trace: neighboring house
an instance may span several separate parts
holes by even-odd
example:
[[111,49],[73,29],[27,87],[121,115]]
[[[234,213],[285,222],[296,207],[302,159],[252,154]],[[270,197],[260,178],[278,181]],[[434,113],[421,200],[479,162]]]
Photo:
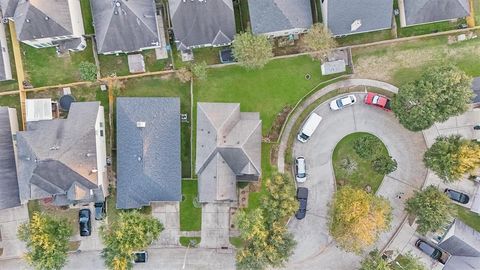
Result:
[[19,0],[0,0],[0,8],[2,12],[2,16],[3,22],[8,22],[8,19],[13,17],[15,13],[16,8],[18,4]]
[[248,0],[248,4],[250,13],[250,20],[253,34],[262,34],[271,37],[287,36],[296,34],[305,33],[313,24],[310,0],[298,0],[294,1],[288,0],[264,0],[260,1],[256,0]]
[[169,0],[169,9],[175,38],[178,50],[184,51],[193,48],[226,46],[231,44],[236,33],[235,22],[232,0],[187,0]]
[[66,205],[104,201],[108,190],[108,183],[106,163],[106,154],[104,109],[99,102],[78,102],[72,104],[67,119],[60,119],[32,122],[27,122],[27,131],[17,133],[18,153],[17,157],[19,190],[22,203],[34,199],[52,198],[55,205]]
[[48,120],[52,120],[53,118],[53,113],[52,100],[49,98],[44,98],[40,99],[26,99],[25,101],[26,113],[26,121],[28,122]]
[[353,34],[387,29],[391,28],[393,13],[393,0],[321,0],[321,8],[324,25],[328,27],[334,36],[341,36]]
[[240,112],[240,103],[197,103],[197,131],[196,154],[196,173],[198,177],[198,183],[199,201],[203,203],[222,201],[237,201],[237,181],[243,181],[249,182],[258,181],[261,174],[261,155],[262,123],[259,117],[259,113],[253,112]]
[[98,53],[103,54],[125,53],[141,51],[147,49],[157,48],[161,46],[160,37],[160,30],[163,36],[164,29],[159,29],[159,24],[154,0],[137,0],[133,1],[123,0],[97,0],[90,1],[92,9],[94,27]]
[[68,50],[73,51],[83,50],[86,46],[86,42],[83,37],[84,33],[84,28],[80,0],[19,0],[13,17],[11,18],[15,23],[17,38],[24,43],[36,48],[51,47],[57,46],[60,51]]
[[117,145],[117,208],[122,209],[140,208],[148,205],[152,202],[163,201],[181,201],[181,194],[180,121],[180,98],[117,98],[116,103]]
[[469,0],[399,0],[398,2],[400,13],[400,23],[401,27],[416,25],[449,20],[466,17],[470,15],[470,9]]
[[[12,77],[12,72],[11,68],[9,51],[8,46],[5,29],[5,24],[1,23],[0,28],[0,47],[1,51],[0,56],[0,81],[10,80],[14,79]],[[2,4],[0,1],[0,9]],[[0,15],[1,13],[3,11],[0,11]]]
[[3,209],[20,206],[19,189],[17,177],[16,156],[15,152],[16,152],[14,137],[18,131],[18,123],[16,109],[4,107],[0,107],[0,210]]

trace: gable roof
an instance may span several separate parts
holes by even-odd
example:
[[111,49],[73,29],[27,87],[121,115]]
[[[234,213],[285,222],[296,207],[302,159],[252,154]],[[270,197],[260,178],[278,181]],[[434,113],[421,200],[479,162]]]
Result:
[[[391,28],[393,12],[393,0],[327,0],[327,25],[334,36],[345,35]],[[361,26],[353,32],[352,30],[352,24],[358,20],[361,22]]]
[[218,46],[232,43],[236,31],[232,0],[213,0],[201,1],[197,0],[193,1],[175,0],[169,0],[169,8],[178,50],[185,50],[194,46],[209,45]]
[[95,36],[99,53],[124,52],[131,52],[138,51],[143,48],[158,46],[160,45],[159,31],[157,21],[155,4],[153,0],[137,0],[133,1],[123,0],[97,0],[90,1],[92,9],[93,19],[95,30]]
[[[15,159],[14,144],[12,136],[12,129],[9,108],[5,107],[0,107],[0,209],[15,207],[20,205],[19,190],[17,176],[16,162]],[[15,121],[17,119],[16,115],[12,115]],[[15,113],[14,109],[12,113]]]
[[14,16],[16,8],[18,4],[19,0],[0,0],[0,7],[2,11],[3,18],[10,18]]
[[432,22],[453,19],[466,17],[470,14],[469,1],[467,0],[404,0],[404,4],[406,25],[412,25]]
[[463,270],[472,270],[480,268],[480,233],[459,220],[455,220],[451,227],[441,241],[438,246],[452,255],[445,265],[444,270],[462,269]]
[[288,0],[264,0],[260,1],[256,0],[248,0],[248,4],[249,8],[252,31],[255,34],[262,34],[271,32],[282,31],[298,28],[303,28],[305,29],[310,28],[313,23],[311,6],[310,4],[310,0],[298,0],[294,1]]
[[236,185],[237,179],[248,180],[257,180],[261,173],[261,121],[258,113],[240,113],[240,103],[197,103],[197,134],[196,157],[196,171],[199,183],[199,202],[213,202],[219,200],[236,200]]
[[116,107],[117,112],[117,208],[125,209],[138,208],[148,205],[154,201],[181,201],[181,169],[180,146],[180,98],[117,98]]
[[27,131],[17,133],[18,163],[18,173],[21,202],[34,198],[42,198],[53,195],[66,195],[71,186],[77,183],[86,189],[98,189],[97,180],[96,136],[95,125],[100,106],[100,102],[79,102],[72,103],[68,118],[34,122],[27,122]]
[[68,0],[20,0],[15,12],[14,18],[16,29],[18,39],[22,41],[36,39],[61,36],[73,35],[73,30],[69,7]]

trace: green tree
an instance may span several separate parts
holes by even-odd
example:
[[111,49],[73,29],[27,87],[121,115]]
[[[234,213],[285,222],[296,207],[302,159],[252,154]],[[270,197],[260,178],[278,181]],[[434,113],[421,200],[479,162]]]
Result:
[[66,219],[57,219],[46,214],[35,212],[29,222],[21,225],[18,231],[18,235],[19,239],[25,242],[27,247],[26,261],[36,269],[43,270],[55,270],[60,269],[67,263],[67,254],[69,243],[69,239],[72,234],[72,229]]
[[417,231],[424,235],[430,231],[436,231],[448,223],[452,219],[455,214],[455,209],[451,201],[447,196],[447,195],[440,191],[435,186],[429,186],[421,191],[416,191],[413,197],[409,198],[406,203],[406,211],[411,215],[416,216],[416,222],[418,225]]
[[293,215],[298,208],[298,202],[295,198],[295,187],[293,182],[288,175],[284,174],[276,174],[266,180],[266,188],[267,192],[262,202],[263,209],[269,209],[264,213],[266,213],[266,217],[269,223],[273,224],[274,221],[287,219]]
[[420,131],[429,128],[436,122],[444,122],[449,118],[464,113],[467,109],[472,97],[471,84],[471,78],[458,68],[452,65],[431,67],[422,75],[420,79],[402,86],[398,93],[394,98],[392,104],[392,108],[396,116],[404,127],[413,131]]
[[88,81],[96,81],[97,77],[97,68],[95,64],[86,61],[82,61],[79,65],[80,78],[83,80]]
[[102,253],[106,264],[109,269],[118,270],[132,269],[132,261],[134,258],[133,252],[147,248],[152,242],[158,238],[163,228],[163,226],[156,218],[142,214],[136,211],[118,213],[118,219],[117,219],[107,227],[101,227],[101,235],[105,245],[105,247]]
[[365,136],[358,137],[354,142],[354,149],[357,154],[362,158],[364,159],[371,160],[378,156],[378,155],[381,151],[383,147],[383,144],[378,138],[371,135],[363,135]]
[[372,162],[372,166],[373,170],[380,174],[388,174],[396,170],[397,168],[397,161],[390,156],[386,155],[382,155],[375,158]]
[[260,69],[264,67],[270,60],[273,57],[272,46],[270,42],[265,35],[254,35],[250,32],[244,32],[235,36],[235,40],[232,45],[232,51],[235,58],[242,66],[248,69]]
[[400,255],[399,255],[395,261],[390,264],[394,267],[391,268],[397,270],[403,269],[414,270],[427,270],[427,269],[423,263],[419,261],[419,257],[417,257],[411,253],[409,251],[408,253]]
[[366,257],[362,260],[360,270],[392,270],[386,260],[382,258],[381,254],[376,250],[374,250],[369,253],[367,257]]
[[193,77],[199,80],[206,80],[207,78],[207,64],[204,60],[203,62],[197,63],[193,63],[190,67]]
[[336,47],[336,42],[333,37],[331,32],[321,23],[317,23],[312,26],[304,37],[304,40],[309,49],[314,52],[311,56],[319,60],[325,59],[329,51]]
[[426,166],[432,170],[443,180],[447,182],[458,180],[467,173],[471,172],[480,167],[480,145],[477,144],[465,139],[462,139],[461,136],[453,135],[448,137],[438,137],[435,142],[426,152],[424,156],[424,162]]
[[403,255],[399,255],[395,260],[389,263],[382,257],[378,250],[375,250],[371,252],[370,251],[369,255],[362,260],[360,270],[401,270],[399,269],[406,270],[426,270],[425,266],[419,261],[417,257],[409,253]]
[[389,227],[391,220],[391,208],[389,202],[382,197],[378,197],[363,190],[353,188],[349,186],[345,186],[338,190],[335,194],[330,213],[330,232],[332,236],[336,241],[340,247],[347,251],[360,252],[365,248],[373,244],[377,239],[380,233],[386,231]]

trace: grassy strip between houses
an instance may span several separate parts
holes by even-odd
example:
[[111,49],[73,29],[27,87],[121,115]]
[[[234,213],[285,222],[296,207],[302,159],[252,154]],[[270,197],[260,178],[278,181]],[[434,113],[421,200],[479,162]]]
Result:
[[235,248],[239,249],[243,247],[245,243],[244,242],[241,238],[242,237],[231,237],[229,238],[230,244],[232,244]]
[[266,195],[267,192],[265,184],[265,180],[271,177],[275,170],[273,166],[270,161],[272,146],[275,144],[262,143],[262,157],[261,155],[262,161],[262,174],[261,187],[258,192],[251,192],[249,195],[248,206],[245,211],[250,211],[259,208],[261,203],[262,198]]
[[194,248],[198,246],[201,240],[201,238],[199,237],[180,237],[179,240],[180,244],[185,247],[187,247]]
[[182,180],[182,200],[180,204],[180,231],[200,231],[201,227],[202,211],[201,207],[198,202],[195,201],[198,195],[198,180]]
[[480,215],[477,214],[462,206],[455,204],[455,206],[457,213],[457,218],[469,226],[476,230],[480,232]]
[[[81,7],[83,19],[84,28],[85,32],[86,35],[93,34],[94,34],[93,20],[91,8],[90,4],[90,0],[80,0]],[[94,1],[96,0],[92,0]]]

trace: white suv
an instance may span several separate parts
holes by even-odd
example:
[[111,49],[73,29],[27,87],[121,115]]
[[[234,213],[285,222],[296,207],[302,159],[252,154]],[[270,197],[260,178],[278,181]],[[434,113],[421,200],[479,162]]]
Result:
[[302,183],[306,181],[306,167],[305,158],[301,156],[295,159],[295,177],[297,182]]

